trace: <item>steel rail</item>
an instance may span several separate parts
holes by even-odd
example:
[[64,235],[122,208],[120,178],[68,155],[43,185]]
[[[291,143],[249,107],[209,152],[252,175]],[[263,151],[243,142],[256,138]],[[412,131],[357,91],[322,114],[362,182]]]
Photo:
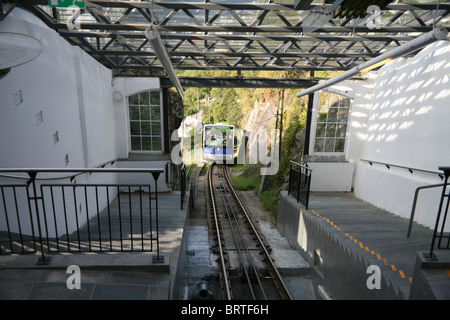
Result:
[[[231,182],[228,171],[226,166],[224,166],[223,175],[226,186],[231,193],[231,196],[236,200],[236,204],[239,208],[240,213],[242,213],[244,218],[248,223],[253,236],[254,236],[260,247],[264,255],[267,269],[269,275],[272,280],[281,299],[286,300],[292,300],[290,293],[283,281],[281,276],[277,269],[273,260],[270,255],[270,253],[252,220],[251,215],[246,208],[244,203],[234,189]],[[213,178],[213,164],[208,170],[209,189],[213,206],[214,218],[219,245],[221,263],[224,276],[225,281],[228,276],[228,273],[225,267],[222,244],[224,244],[221,239],[221,233],[218,229],[219,227],[219,223],[217,215],[217,200],[215,196]],[[225,196],[222,190],[225,186],[221,184],[221,194],[224,199],[225,206],[229,206],[227,215],[230,220],[233,215],[236,223],[235,224],[239,226],[235,213],[229,211],[235,211],[232,207],[229,197]],[[254,269],[264,297],[267,298],[253,260],[250,254],[250,263]],[[255,294],[251,285],[249,276],[247,272],[245,264],[243,267],[246,275],[253,298],[255,298]],[[241,249],[237,240],[236,243],[241,260],[244,265],[244,261],[242,255]],[[231,296],[231,284],[226,280],[225,283],[226,290],[230,290],[229,297]],[[245,247],[247,245],[242,234],[241,235]],[[249,253],[248,247],[242,250]],[[232,222],[230,221],[231,228],[234,229]],[[235,237],[236,235],[236,231],[232,230]]]
[[221,268],[222,272],[221,273],[224,286],[225,296],[226,300],[232,300],[232,295],[229,277],[228,272],[226,266],[223,248],[220,231],[219,222],[218,220],[216,204],[214,192],[214,187],[212,179],[212,166],[210,166],[208,170],[208,180],[210,196],[211,200],[214,220],[217,237],[220,259]]
[[282,298],[286,300],[292,300],[292,297],[289,292],[273,260],[257,229],[252,221],[251,217],[245,206],[239,196],[234,189],[231,182],[228,171],[226,166],[224,170],[224,175],[230,187],[230,189],[246,217],[262,249],[263,250],[267,260],[269,268],[268,269],[269,273],[277,288]]
[[[249,248],[242,232],[242,229],[237,219],[235,210],[234,210],[229,198],[224,193],[225,186],[221,183],[219,188],[222,199],[225,206],[226,212],[227,217],[232,231],[234,240],[237,248],[238,253],[242,263],[242,267],[245,274],[246,279],[252,295],[253,299],[257,299],[251,282],[251,278],[245,264],[244,252],[246,256],[249,264],[249,268],[253,269],[256,278],[260,288],[263,296],[267,301],[267,297],[257,271],[256,265],[250,253]],[[228,179],[225,179],[229,189],[233,189]],[[223,172],[224,172],[223,176],[226,177],[225,171],[227,170],[224,167]],[[238,239],[237,231],[239,233],[240,239]],[[240,245],[239,240],[241,240],[242,246]]]

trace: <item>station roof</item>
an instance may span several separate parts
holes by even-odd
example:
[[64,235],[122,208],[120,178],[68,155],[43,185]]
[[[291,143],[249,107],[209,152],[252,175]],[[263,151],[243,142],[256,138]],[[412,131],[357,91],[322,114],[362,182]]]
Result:
[[[98,61],[113,71],[115,75],[162,76],[164,70],[144,33],[150,24],[158,31],[175,70],[233,70],[238,72],[267,70],[278,71],[315,71],[348,70],[432,30],[435,25],[450,27],[449,15],[450,1],[424,1],[348,0],[281,0],[275,1],[249,0],[131,1],[98,0],[86,1],[77,25],[67,23],[75,10],[50,7],[49,0],[15,1],[15,5],[26,7],[71,43],[79,46]],[[3,9],[8,2],[2,1]]]

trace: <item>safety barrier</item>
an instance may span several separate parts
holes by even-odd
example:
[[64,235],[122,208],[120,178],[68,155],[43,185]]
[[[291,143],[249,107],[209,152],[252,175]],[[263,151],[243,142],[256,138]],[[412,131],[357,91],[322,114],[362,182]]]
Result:
[[[161,262],[162,258],[159,253],[158,204],[157,181],[162,169],[94,168],[80,169],[0,169],[0,254],[14,254],[41,253],[39,264],[46,264],[50,261],[46,254],[61,252],[116,252],[147,251],[156,252],[155,262]],[[132,179],[132,174],[151,174],[154,184],[110,183],[125,175],[125,179]],[[61,178],[60,173],[72,173]],[[78,180],[84,180],[89,183],[78,183]]]
[[290,164],[289,177],[288,194],[292,194],[296,199],[296,200],[304,205],[307,210],[308,208],[309,198],[311,178],[312,169],[308,168],[306,164],[302,164],[291,161]]

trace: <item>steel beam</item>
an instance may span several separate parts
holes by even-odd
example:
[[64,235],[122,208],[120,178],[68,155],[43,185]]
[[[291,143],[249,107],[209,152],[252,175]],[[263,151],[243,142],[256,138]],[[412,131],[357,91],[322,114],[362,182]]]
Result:
[[[245,88],[308,88],[318,83],[319,79],[301,78],[251,78],[223,77],[179,77],[179,81],[183,87],[222,87]],[[161,78],[160,81],[162,87],[171,87],[172,84],[169,78]]]
[[357,75],[362,72],[369,69],[374,66],[378,66],[391,60],[412,52],[414,52],[433,42],[446,39],[448,32],[445,28],[436,28],[436,29],[413,40],[404,45],[383,54],[371,60],[328,80],[300,92],[295,96],[300,97],[328,87]]
[[[106,66],[116,71],[138,69],[141,74],[145,68],[160,72],[161,66],[145,41],[145,30],[151,23],[160,35],[166,50],[175,69],[217,70],[348,70],[378,56],[386,49],[392,50],[424,33],[429,32],[449,14],[450,3],[391,4],[381,9],[387,16],[388,21],[379,28],[371,29],[361,20],[348,19],[333,19],[309,34],[304,34],[304,16],[294,7],[301,4],[301,9],[310,10],[318,7],[309,0],[296,0],[295,4],[257,3],[214,3],[207,0],[200,2],[95,0],[86,1],[86,10],[94,20],[85,19],[81,21],[79,31],[69,30],[63,10],[57,9],[47,10],[48,0],[17,1],[1,1],[24,6],[33,12],[51,28],[57,31],[70,42],[77,44]],[[333,4],[326,4],[325,8],[332,8]],[[107,10],[112,11],[113,15],[108,17]]]

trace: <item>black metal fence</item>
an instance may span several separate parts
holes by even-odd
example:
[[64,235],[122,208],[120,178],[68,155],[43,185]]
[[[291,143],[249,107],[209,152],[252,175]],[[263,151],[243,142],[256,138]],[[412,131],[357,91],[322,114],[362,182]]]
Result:
[[291,161],[290,165],[289,176],[288,193],[293,195],[297,199],[297,203],[298,202],[302,203],[308,210],[310,188],[311,178],[312,169],[308,168],[306,164],[302,164]]
[[450,175],[450,167],[440,167],[438,168],[444,172],[444,182],[442,187],[442,191],[439,204],[432,240],[430,248],[430,251],[427,255],[427,259],[431,260],[435,260],[436,258],[433,252],[436,246],[437,249],[450,249],[450,233],[445,231],[446,227],[447,214],[448,214],[450,202],[450,192],[447,193],[448,186],[448,182]]
[[[0,169],[0,254],[14,254],[41,253],[40,263],[47,263],[46,254],[61,252],[114,252],[147,251],[156,252],[155,262],[161,261],[159,250],[158,207],[157,181],[162,169],[138,169],[96,168],[94,169]],[[126,179],[131,178],[131,173],[148,174],[149,181],[154,180],[154,187],[149,184],[124,184],[105,182],[117,180],[120,174],[126,174]],[[76,173],[70,176],[60,177],[50,176],[65,172]],[[95,181],[95,183],[77,183],[75,178],[84,180]],[[52,183],[55,181],[68,180],[68,183]],[[41,174],[51,175],[41,178]]]
[[172,162],[167,162],[165,167],[166,179],[167,186],[173,190],[180,191],[181,195],[180,199],[181,203],[181,208],[183,211],[183,206],[186,193],[186,168],[184,163],[180,164],[176,164]]
[[450,232],[446,231],[446,222],[450,204],[450,191],[447,193],[449,187],[450,167],[448,166],[441,166],[437,169],[441,171],[431,171],[388,163],[374,161],[365,159],[360,160],[368,163],[372,166],[376,164],[384,166],[389,170],[392,168],[407,170],[412,174],[415,172],[419,172],[423,174],[437,175],[440,179],[445,181],[443,183],[426,185],[416,188],[414,195],[413,203],[411,211],[407,233],[407,238],[409,238],[411,234],[416,207],[419,193],[421,190],[435,188],[442,188],[437,215],[434,228],[429,252],[424,253],[427,260],[435,260],[437,259],[434,253],[434,249],[450,249]]

